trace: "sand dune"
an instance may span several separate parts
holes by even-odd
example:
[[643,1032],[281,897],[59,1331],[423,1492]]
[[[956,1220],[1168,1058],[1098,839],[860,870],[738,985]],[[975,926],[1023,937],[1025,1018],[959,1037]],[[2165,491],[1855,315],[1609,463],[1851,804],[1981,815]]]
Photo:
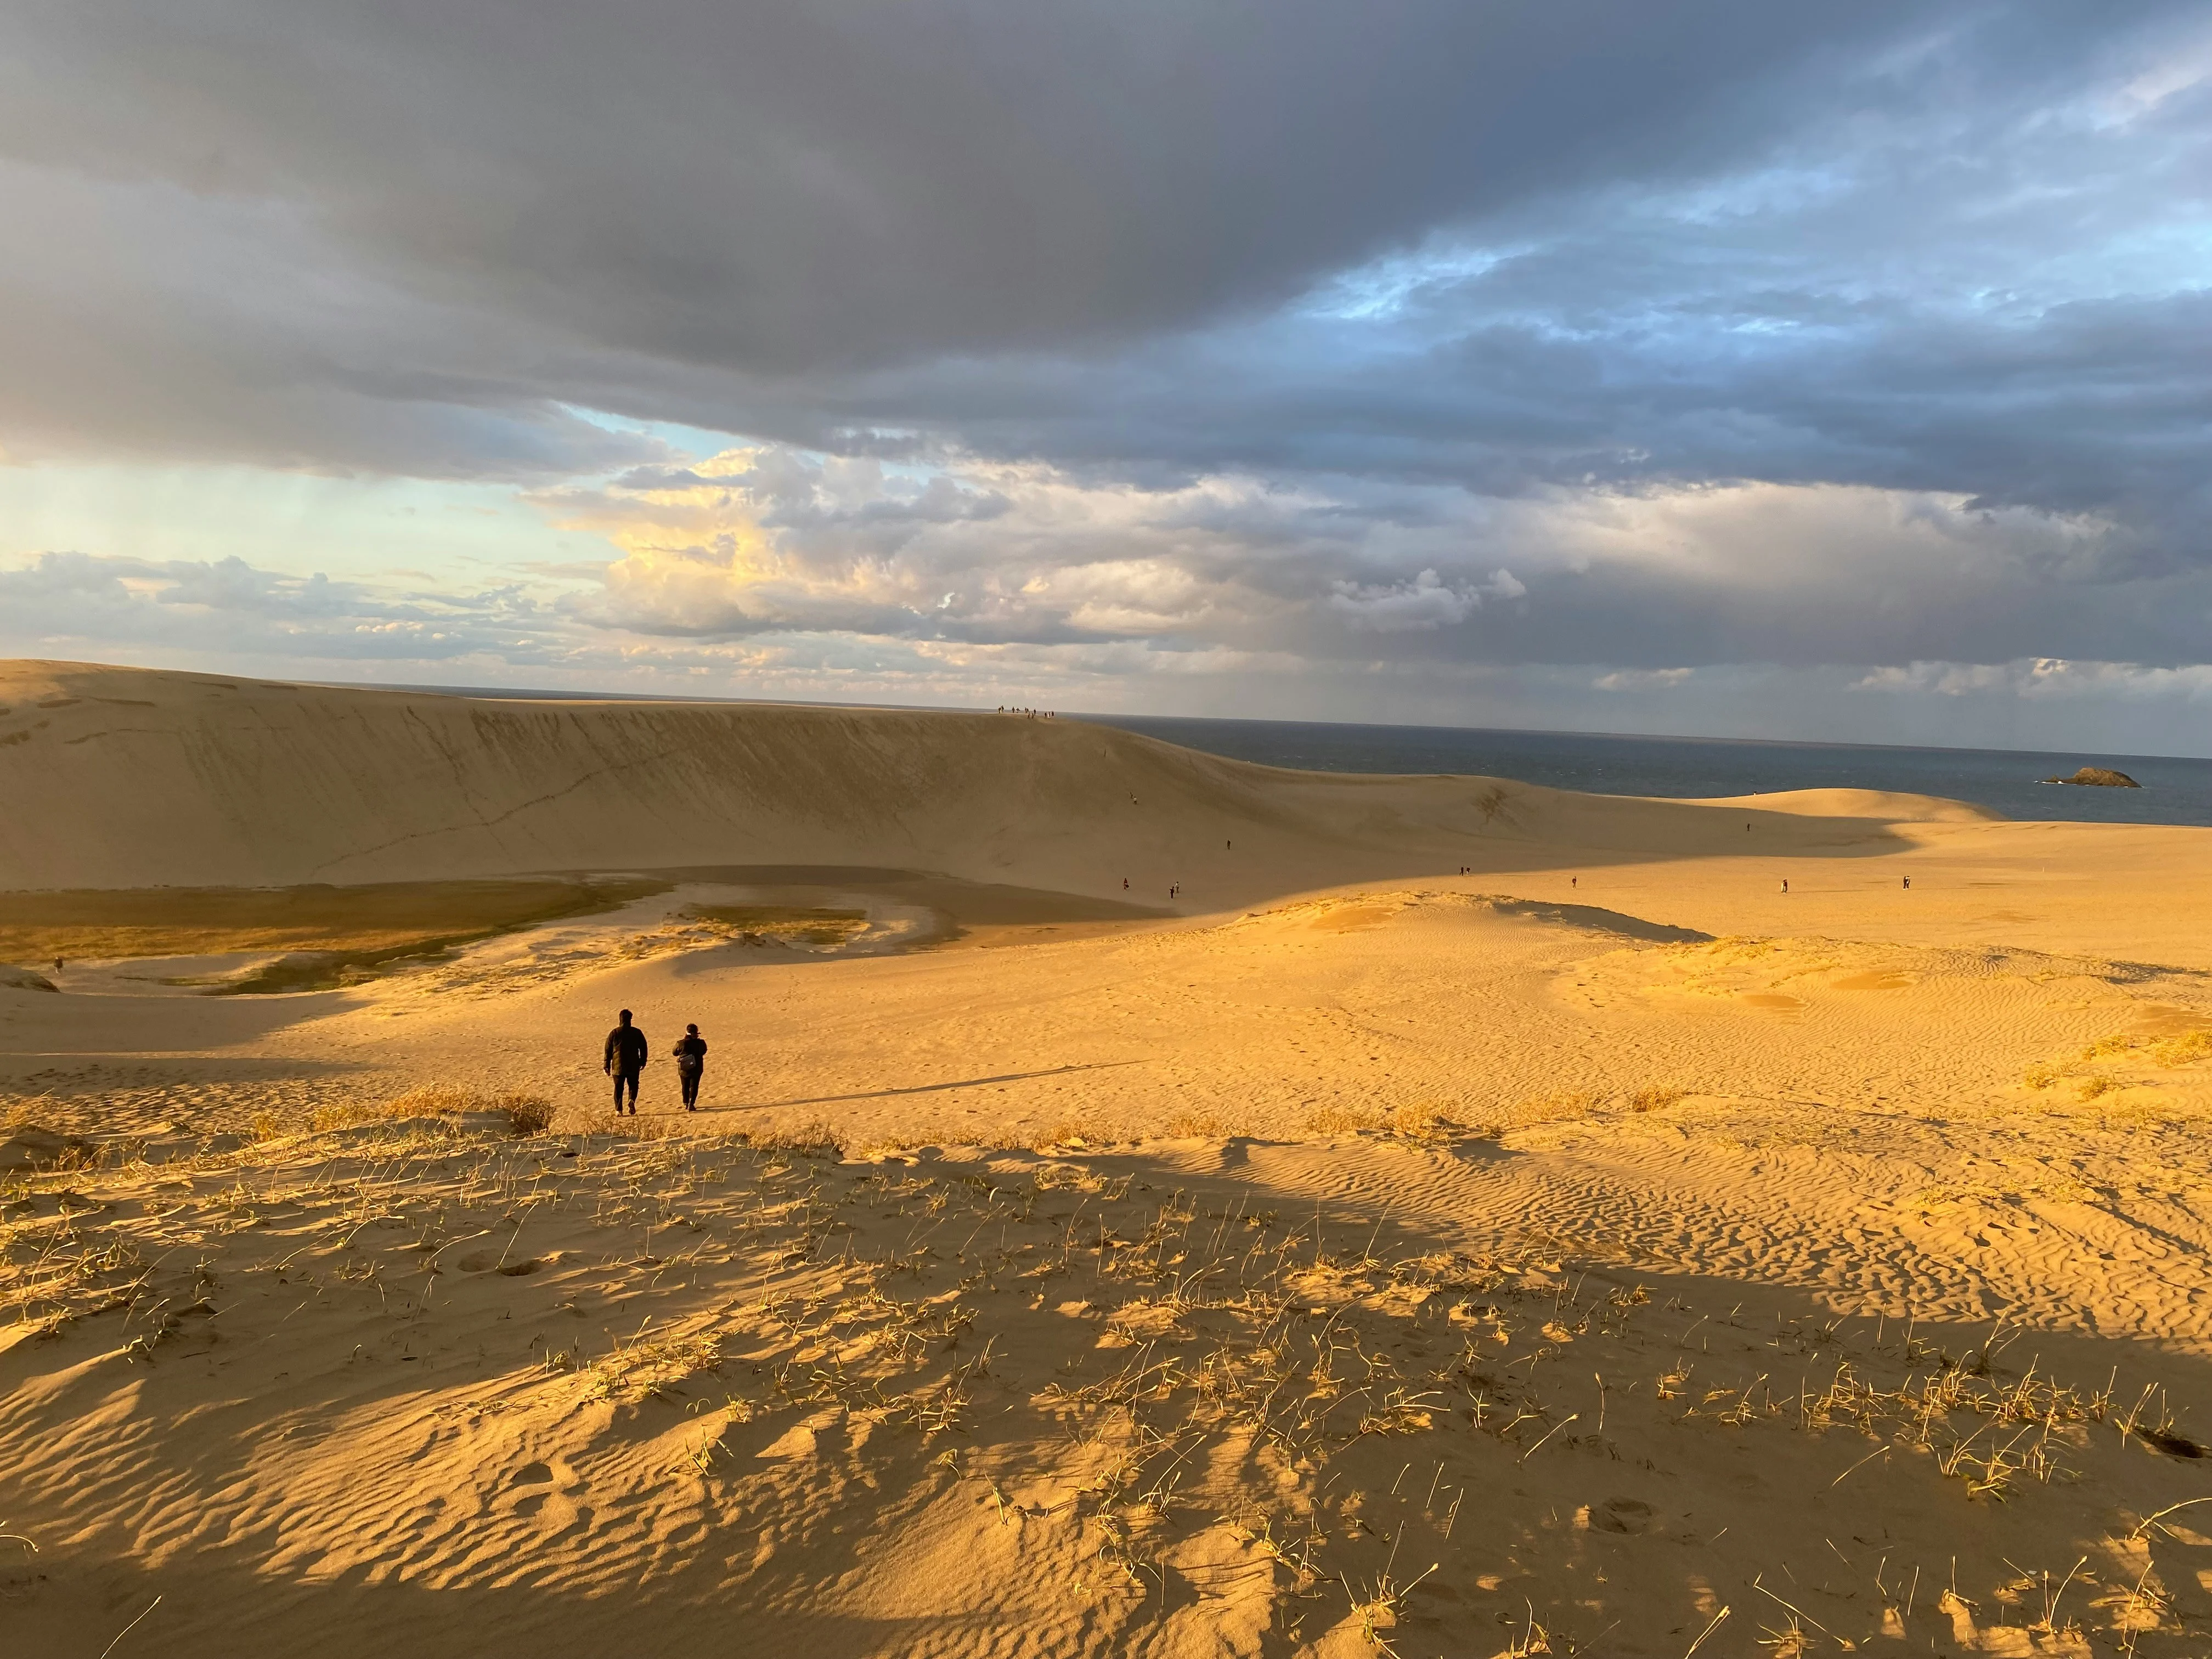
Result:
[[710,865],[881,866],[1098,896],[1118,894],[1125,877],[1149,900],[1179,883],[1219,905],[1371,874],[1432,872],[1437,861],[1533,841],[1674,856],[1730,850],[1747,817],[1775,849],[1891,843],[1882,825],[1900,817],[1955,817],[1970,810],[1908,797],[1841,797],[1832,805],[1703,806],[1575,795],[1498,780],[1291,774],[1218,758],[1079,720],[823,708],[498,700],[281,684],[125,669],[16,662],[0,670],[0,789],[34,807],[0,821],[0,888],[32,889],[415,881],[541,872]]
[[1764,793],[1745,797],[1717,798],[1705,804],[1735,807],[1750,806],[1761,811],[1810,816],[1887,822],[1908,821],[1966,823],[2001,822],[2000,815],[1968,803],[1914,793],[1848,788],[1827,788]]
[[[42,806],[0,825],[0,939],[99,953],[0,985],[0,1627],[23,1652],[602,1653],[611,1646],[844,1655],[1438,1655],[2197,1654],[2212,1622],[2212,831],[2002,823],[1955,803],[1832,790],[1680,804],[1572,796],[1492,779],[1328,777],[1236,765],[1072,721],[833,709],[501,702],[15,664],[0,696],[0,782]],[[619,1006],[653,1038],[641,1119],[609,1117],[599,1042]],[[665,1047],[692,1020],[713,1044],[701,1112],[680,1114]],[[289,981],[268,967],[319,952],[345,962]]]

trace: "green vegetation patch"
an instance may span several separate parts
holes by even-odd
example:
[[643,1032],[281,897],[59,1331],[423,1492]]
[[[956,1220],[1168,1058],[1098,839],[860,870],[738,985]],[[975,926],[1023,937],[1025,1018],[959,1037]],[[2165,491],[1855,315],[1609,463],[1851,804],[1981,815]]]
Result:
[[763,905],[694,905],[686,909],[686,915],[738,932],[793,938],[811,945],[829,945],[842,943],[867,927],[866,913],[860,910]]
[[662,878],[627,877],[605,878],[550,878],[263,888],[102,890],[0,893],[0,959],[39,966],[58,958],[119,959],[282,951],[285,957],[245,980],[225,981],[210,988],[223,994],[322,989],[364,977],[399,961],[439,954],[465,944],[544,922],[603,912],[672,887]]

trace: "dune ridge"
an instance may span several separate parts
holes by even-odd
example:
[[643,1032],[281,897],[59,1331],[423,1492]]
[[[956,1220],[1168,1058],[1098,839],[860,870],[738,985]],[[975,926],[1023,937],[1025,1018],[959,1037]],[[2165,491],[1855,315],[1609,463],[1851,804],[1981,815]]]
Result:
[[357,883],[690,865],[882,865],[1100,896],[1200,879],[1222,903],[1331,882],[1429,871],[1492,847],[1541,841],[1676,856],[1730,850],[1747,814],[1775,846],[1884,842],[1889,822],[1980,820],[1977,809],[1916,797],[1862,797],[1703,804],[1578,795],[1498,779],[1296,774],[1220,758],[1076,720],[797,706],[518,700],[322,687],[84,665],[16,661],[0,667],[0,791],[31,807],[0,819],[0,890]]

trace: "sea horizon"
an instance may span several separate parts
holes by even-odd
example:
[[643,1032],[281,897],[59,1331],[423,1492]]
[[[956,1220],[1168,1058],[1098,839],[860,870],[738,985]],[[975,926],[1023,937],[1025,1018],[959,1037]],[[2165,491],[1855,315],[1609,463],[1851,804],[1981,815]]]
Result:
[[[2014,819],[2212,825],[2212,759],[2087,750],[2008,749],[1492,728],[1070,714],[1064,716],[1147,735],[1224,757],[1293,769],[1333,772],[1483,775],[1590,793],[1679,799],[1737,797],[1819,788],[1853,788],[1957,799]],[[2109,767],[2136,779],[2137,788],[2050,783],[2086,765]]]
[[[1591,793],[1680,799],[1732,797],[1828,787],[1923,794],[1966,801],[2012,819],[2212,825],[2212,758],[2082,748],[2017,748],[1498,727],[1110,713],[1054,708],[1053,717],[1117,728],[1232,759],[1292,769],[1330,772],[1482,775]],[[967,713],[988,711],[980,707],[526,688],[343,683],[345,688],[525,701],[597,700]],[[2105,766],[2136,779],[2137,789],[2045,782],[2086,766]],[[1741,753],[1761,751],[1756,767]]]

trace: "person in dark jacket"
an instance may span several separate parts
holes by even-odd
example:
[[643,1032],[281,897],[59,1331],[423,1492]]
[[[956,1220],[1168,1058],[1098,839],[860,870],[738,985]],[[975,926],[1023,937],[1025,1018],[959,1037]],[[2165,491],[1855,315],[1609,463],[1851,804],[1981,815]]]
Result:
[[620,1010],[618,1025],[609,1033],[605,1044],[604,1068],[614,1079],[615,1109],[618,1115],[623,1114],[625,1086],[628,1091],[629,1115],[635,1115],[639,1077],[647,1060],[648,1046],[644,1033],[633,1024],[631,1010]]
[[696,1024],[686,1025],[686,1036],[678,1042],[673,1051],[677,1062],[684,1105],[686,1111],[695,1110],[708,1047],[700,1036]]

